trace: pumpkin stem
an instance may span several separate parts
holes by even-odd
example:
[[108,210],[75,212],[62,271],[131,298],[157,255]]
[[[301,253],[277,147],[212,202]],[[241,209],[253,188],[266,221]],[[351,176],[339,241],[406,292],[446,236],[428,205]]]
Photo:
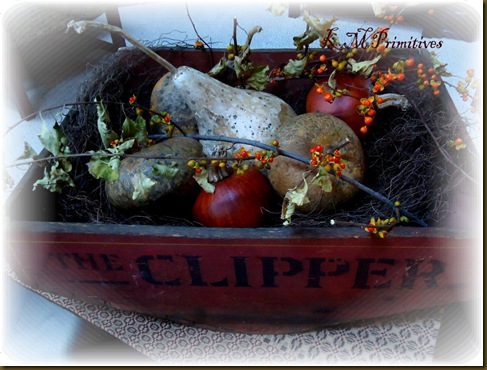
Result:
[[379,104],[377,104],[378,109],[382,109],[390,107],[395,107],[399,108],[404,111],[408,109],[411,105],[408,100],[405,96],[393,93],[384,93],[386,94],[377,95],[382,98],[383,102]]
[[[208,171],[208,181],[211,183],[216,183],[222,180],[227,177],[232,173],[232,169],[227,167],[226,164],[224,166],[220,166],[218,162],[218,164],[214,165],[210,165]],[[227,150],[222,146],[216,146],[212,153],[212,157],[219,158],[225,158],[227,155]],[[226,162],[219,162],[224,163]]]

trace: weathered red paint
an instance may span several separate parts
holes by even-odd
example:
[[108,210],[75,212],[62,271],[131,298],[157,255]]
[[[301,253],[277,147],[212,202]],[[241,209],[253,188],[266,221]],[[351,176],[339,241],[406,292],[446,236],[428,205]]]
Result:
[[111,232],[103,225],[20,223],[8,235],[9,261],[21,280],[36,288],[93,303],[105,303],[118,308],[164,317],[201,326],[252,332],[290,332],[315,328],[325,325],[399,313],[472,299],[475,282],[471,275],[474,239],[460,238],[444,230],[409,229],[394,229],[394,236],[382,239],[364,236],[361,229],[330,230],[256,229],[252,230],[154,227],[150,226],[110,226]]

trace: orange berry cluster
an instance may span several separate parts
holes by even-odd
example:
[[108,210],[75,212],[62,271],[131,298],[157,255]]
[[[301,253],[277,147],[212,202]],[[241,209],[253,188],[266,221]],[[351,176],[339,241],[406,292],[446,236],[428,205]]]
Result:
[[318,145],[310,149],[311,156],[310,165],[315,166],[322,165],[327,172],[334,172],[336,176],[341,176],[343,170],[346,166],[342,159],[340,150],[336,150],[331,154],[327,153],[326,155],[322,145]]
[[358,113],[364,117],[364,123],[365,125],[360,128],[361,134],[366,134],[368,131],[368,127],[373,121],[376,114],[376,111],[374,102],[377,102],[379,104],[383,102],[382,98],[374,96],[368,96],[370,97],[360,99],[360,103],[357,107]]
[[381,8],[381,12],[377,15],[377,18],[386,20],[387,21],[391,24],[395,23],[398,24],[403,22],[404,21],[404,17],[400,14],[402,11],[397,5],[385,5]]
[[374,84],[371,90],[376,94],[383,91],[391,82],[396,81],[403,81],[406,77],[404,72],[394,73],[390,70],[386,72],[382,71],[377,71],[372,74],[370,79]]
[[435,96],[439,95],[440,93],[439,87],[441,83],[437,74],[435,68],[431,67],[427,69],[426,68],[423,63],[418,63],[416,72],[418,77],[417,84],[421,92],[429,86],[431,87]]
[[[266,150],[265,149],[258,151],[255,155],[256,167],[259,169],[266,168],[270,168],[271,162],[272,164],[277,153],[272,150]],[[273,146],[277,148],[279,147],[279,141],[277,140],[273,140],[271,144]]]
[[323,95],[323,98],[326,102],[331,103],[337,98],[349,94],[349,90],[347,89],[337,89],[333,91],[329,90],[328,89],[325,84],[323,85],[316,84],[317,87],[316,92],[319,94]]
[[474,113],[477,111],[479,102],[479,81],[477,80],[474,81],[475,71],[474,69],[468,69],[466,72],[467,76],[465,77],[463,81],[458,81],[456,89],[462,98],[463,101],[468,101],[471,96],[470,93],[469,88],[473,88],[475,90],[474,94],[472,98],[472,112]]
[[194,43],[194,48],[197,49],[204,49],[204,44],[201,40],[197,39],[196,39]]

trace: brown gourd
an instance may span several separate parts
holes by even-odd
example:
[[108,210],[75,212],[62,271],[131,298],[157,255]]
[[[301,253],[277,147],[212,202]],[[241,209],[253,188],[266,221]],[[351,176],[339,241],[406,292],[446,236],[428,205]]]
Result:
[[[276,137],[280,143],[280,148],[304,157],[310,157],[310,149],[321,144],[325,150],[332,148],[347,138],[351,140],[349,144],[340,149],[342,159],[346,164],[343,174],[354,179],[359,182],[363,180],[365,172],[364,156],[361,144],[358,138],[351,128],[343,121],[329,114],[317,113],[306,113],[296,117],[292,123],[285,123],[276,131]],[[274,189],[281,197],[285,197],[287,190],[303,186],[303,174],[307,173],[305,178],[309,186],[307,195],[310,202],[296,208],[305,214],[314,211],[330,212],[345,205],[354,197],[358,190],[355,186],[341,180],[335,176],[331,175],[332,188],[331,192],[324,192],[319,186],[311,185],[311,181],[316,173],[317,168],[284,156],[277,156],[268,172],[270,181]]]

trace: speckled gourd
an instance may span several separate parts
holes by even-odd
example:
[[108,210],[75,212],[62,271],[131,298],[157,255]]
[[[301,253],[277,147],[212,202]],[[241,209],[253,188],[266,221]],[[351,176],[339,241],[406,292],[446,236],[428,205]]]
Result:
[[[247,139],[269,144],[274,138],[275,133],[282,123],[295,119],[296,114],[290,106],[281,99],[269,93],[232,87],[221,82],[199,71],[189,67],[179,67],[172,77],[172,82],[177,89],[184,98],[186,104],[193,113],[197,123],[200,135],[211,136],[224,136]],[[215,142],[202,141],[204,154],[210,155],[215,147]]]

